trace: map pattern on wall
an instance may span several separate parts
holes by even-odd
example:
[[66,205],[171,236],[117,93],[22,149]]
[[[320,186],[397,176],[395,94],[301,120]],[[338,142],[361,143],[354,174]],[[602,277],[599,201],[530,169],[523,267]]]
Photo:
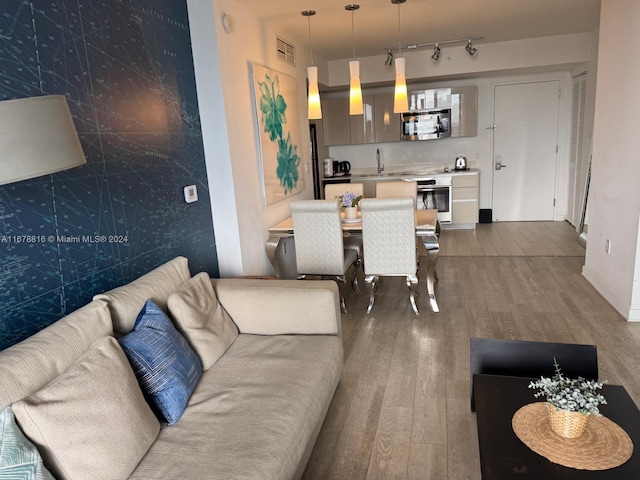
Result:
[[[0,100],[55,94],[66,95],[88,164],[66,171],[0,187],[0,350],[17,342],[92,300],[92,296],[130,281],[178,255],[187,256],[191,272],[207,271],[211,276],[219,275],[197,99],[186,0],[2,0],[0,7]],[[183,187],[196,184],[199,201],[188,204],[184,201]]]

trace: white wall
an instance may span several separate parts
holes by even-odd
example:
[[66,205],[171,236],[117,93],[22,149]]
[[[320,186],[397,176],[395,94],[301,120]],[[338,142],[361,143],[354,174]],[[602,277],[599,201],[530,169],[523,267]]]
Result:
[[[203,119],[203,136],[205,141],[208,171],[221,276],[260,275],[273,272],[264,251],[268,227],[290,215],[288,204],[291,199],[313,198],[313,180],[310,172],[304,173],[305,189],[302,193],[268,206],[263,199],[258,134],[250,65],[254,62],[294,77],[298,82],[298,113],[289,117],[298,117],[302,138],[298,152],[305,167],[310,161],[310,155],[306,106],[306,77],[307,57],[301,48],[296,50],[297,67],[292,67],[276,57],[276,33],[245,9],[239,7],[231,0],[189,0],[193,48],[200,108]],[[220,21],[223,11],[232,17],[233,30],[228,35],[221,27]]]
[[[601,11],[593,145],[592,178],[589,199],[589,226],[585,264],[583,274],[609,302],[628,320],[640,320],[640,260],[637,255],[640,244],[638,237],[640,208],[640,164],[638,160],[640,149],[640,136],[637,129],[640,124],[640,99],[637,82],[640,77],[640,61],[634,46],[640,42],[640,3],[636,0],[620,0],[613,2],[602,2]],[[611,242],[611,254],[605,253],[605,242],[608,238]]]

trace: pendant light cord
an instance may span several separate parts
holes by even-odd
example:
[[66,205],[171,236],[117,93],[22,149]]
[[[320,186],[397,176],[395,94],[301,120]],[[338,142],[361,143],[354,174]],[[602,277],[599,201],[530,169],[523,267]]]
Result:
[[397,3],[398,24],[398,38],[399,46],[398,51],[399,49],[399,55],[401,55],[401,30],[400,11],[400,6],[401,2],[399,0]]
[[310,15],[307,15],[308,25],[309,48],[310,54],[310,59],[312,67],[314,65],[312,49],[311,31],[310,22]]
[[354,17],[354,11],[352,8],[351,12],[352,34],[352,42],[353,54],[353,58],[357,57],[356,56],[355,41],[355,36]]

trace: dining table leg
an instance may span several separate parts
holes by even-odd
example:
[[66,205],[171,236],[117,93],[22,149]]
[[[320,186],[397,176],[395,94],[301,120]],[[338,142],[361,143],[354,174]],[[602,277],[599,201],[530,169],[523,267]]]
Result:
[[439,242],[436,234],[425,234],[420,236],[421,240],[427,252],[427,262],[426,285],[430,303],[433,312],[439,312],[439,308],[437,302],[435,294],[436,268],[439,252]]

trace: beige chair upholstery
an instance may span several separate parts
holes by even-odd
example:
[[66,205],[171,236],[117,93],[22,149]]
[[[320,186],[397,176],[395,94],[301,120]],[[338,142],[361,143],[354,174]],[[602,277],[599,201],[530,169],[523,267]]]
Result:
[[410,301],[415,314],[419,314],[415,299],[416,289],[418,283],[415,222],[415,201],[409,196],[404,197],[365,199],[361,200],[362,221],[365,257],[364,267],[365,281],[370,293],[370,298],[367,313],[371,312],[375,299],[375,289],[380,276],[405,276],[410,295]]
[[[329,200],[333,200],[347,192],[351,192],[359,196],[363,196],[364,190],[364,185],[361,183],[336,183],[334,184],[326,184],[324,189],[325,199]],[[360,258],[362,258],[362,237],[356,237],[346,236],[344,239],[344,247],[355,250]]]
[[414,200],[414,211],[417,199],[417,181],[408,181],[402,180],[400,181],[380,181],[376,183],[376,198],[405,197],[411,196]]
[[301,279],[308,275],[320,277],[327,276],[335,278],[340,288],[340,299],[342,312],[346,314],[346,307],[344,299],[344,286],[346,282],[346,273],[352,267],[352,285],[355,291],[359,294],[357,274],[361,260],[356,251],[344,247],[339,204],[333,200],[306,200],[291,202],[290,206],[293,222],[297,270]]
[[362,183],[327,183],[324,188],[325,199],[332,200],[342,195],[347,192],[350,192],[363,197],[364,187]]

